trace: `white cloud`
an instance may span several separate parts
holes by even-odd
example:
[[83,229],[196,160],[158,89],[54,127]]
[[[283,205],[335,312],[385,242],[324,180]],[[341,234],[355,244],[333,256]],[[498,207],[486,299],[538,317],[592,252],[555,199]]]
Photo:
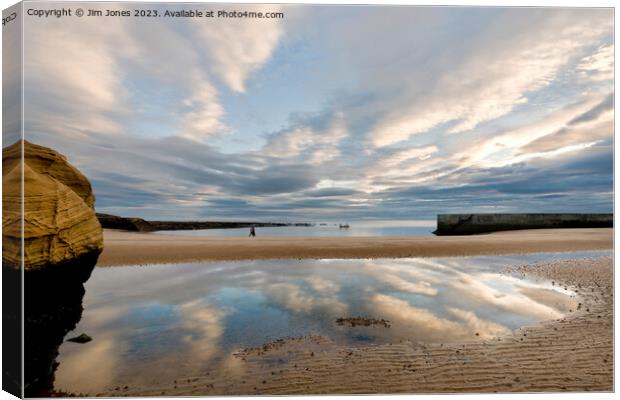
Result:
[[432,155],[438,151],[438,147],[434,145],[422,147],[414,147],[409,149],[397,151],[391,154],[385,156],[381,156],[378,161],[368,167],[365,176],[363,187],[365,191],[370,192],[386,188],[373,182],[375,178],[392,178],[405,179],[410,182],[416,181],[419,179],[426,179],[430,176],[424,172],[441,162],[441,159],[433,159]]
[[193,300],[179,306],[179,316],[181,319],[181,326],[192,333],[183,337],[183,342],[188,346],[188,350],[196,357],[198,357],[203,361],[208,360],[218,352],[219,348],[219,342],[224,333],[224,318],[227,312],[205,303],[200,300]]
[[[572,141],[562,141],[554,140],[554,144],[535,146],[531,145],[536,142],[540,143],[541,139],[552,136],[562,129],[574,129],[567,127],[575,118],[587,112],[600,103],[604,96],[590,96],[581,101],[551,113],[539,120],[489,138],[471,146],[465,150],[456,154],[455,159],[460,161],[461,167],[475,166],[485,168],[501,167],[543,156],[553,156],[592,145],[597,140],[610,134],[609,130],[599,130],[595,133],[590,129],[581,130],[585,135],[572,136]],[[581,129],[586,125],[588,129],[593,127],[593,122],[579,124]],[[524,148],[529,150],[523,153]],[[563,146],[568,147],[562,151]]]
[[[87,24],[80,20],[62,20],[51,19],[27,24],[25,43],[25,76],[27,99],[26,123],[45,133],[51,130],[60,135],[117,134],[146,134],[150,132],[131,132],[125,121],[147,119],[142,113],[145,108],[159,107],[166,115],[161,117],[170,127],[169,135],[179,135],[199,141],[228,130],[223,122],[224,112],[217,89],[209,80],[208,71],[203,68],[200,49],[195,41],[182,36],[172,25],[161,20],[143,21],[139,26],[120,19],[111,19],[104,24]],[[158,93],[145,103],[141,93],[143,89]]]
[[[213,69],[219,78],[223,80],[233,91],[241,93],[246,92],[245,83],[249,76],[267,62],[273,53],[284,32],[282,19],[264,19],[230,18],[208,21],[198,20],[194,25],[202,44],[207,50],[206,54]],[[277,5],[255,5],[243,4],[243,10],[258,12],[281,12],[282,8]],[[225,8],[224,9],[234,12],[235,8]]]
[[314,165],[319,165],[326,162],[335,160],[341,153],[339,147],[340,142],[348,135],[348,131],[346,125],[343,113],[340,112],[335,114],[329,126],[324,130],[315,135],[315,148],[309,160],[310,163]]
[[312,295],[304,291],[300,286],[289,283],[277,283],[269,285],[264,292],[276,303],[295,312],[302,313],[310,313],[318,310],[322,310],[334,315],[341,315],[345,314],[348,308],[346,304],[340,302],[337,298],[333,296],[333,292],[320,297]]
[[[121,19],[108,19],[105,25],[85,24],[78,19],[39,20],[27,29],[27,130],[40,143],[59,149],[94,180],[100,206],[111,212],[160,218],[195,218],[199,216],[277,220],[303,215],[309,218],[425,218],[438,212],[493,200],[478,198],[458,205],[450,194],[439,199],[431,190],[465,187],[484,175],[493,177],[493,168],[528,161],[518,179],[544,166],[601,153],[600,141],[611,139],[611,110],[588,122],[571,123],[598,94],[610,92],[611,81],[597,79],[608,75],[614,47],[608,45],[613,26],[610,10],[482,9],[465,13],[455,27],[453,10],[377,8],[348,15],[345,8],[269,6],[269,10],[284,9],[286,20],[144,20],[139,24]],[[308,20],[322,20],[325,24],[292,24],[289,15],[299,8]],[[243,140],[255,148],[274,129],[261,151],[239,154],[237,144]],[[264,131],[244,110],[260,102]],[[329,199],[309,190],[324,188],[353,188]],[[584,102],[562,116],[554,111],[570,102]],[[216,135],[238,131],[239,136],[210,140]],[[586,173],[572,170],[572,178]]]
[[531,142],[520,149],[520,153],[536,154],[553,152],[570,146],[574,146],[597,142],[609,138],[613,137],[613,111],[608,111],[602,116],[601,121],[592,121],[588,123],[580,124],[582,126],[562,128],[555,133],[543,137]]
[[410,293],[417,294],[421,294],[431,296],[437,295],[437,289],[433,288],[430,283],[425,281],[413,282],[403,279],[397,275],[391,274],[381,274],[383,275],[376,277],[381,281],[388,284],[394,288],[398,290]]
[[347,137],[348,133],[344,114],[341,112],[335,112],[328,125],[323,129],[314,129],[308,126],[297,127],[273,136],[263,149],[263,153],[280,158],[293,158],[298,157],[305,158],[307,162],[313,165],[319,165],[326,162],[336,160],[341,153],[339,147],[342,140]]
[[519,293],[504,293],[496,289],[484,280],[496,278],[490,274],[481,274],[475,277],[464,273],[458,273],[458,277],[450,281],[448,290],[454,295],[468,301],[487,305],[491,305],[503,310],[509,311],[514,313],[528,316],[535,319],[542,320],[561,317],[563,315],[555,309],[544,304],[539,303],[526,296]]
[[340,290],[340,286],[336,283],[332,281],[322,278],[318,276],[314,276],[309,278],[306,278],[306,280],[314,290],[318,292],[327,294],[332,295],[336,293]]
[[[74,345],[81,347],[78,349],[66,349],[59,359],[60,364],[55,377],[55,383],[60,390],[66,390],[70,388],[72,392],[83,393],[96,393],[116,381],[119,369],[124,365],[121,355],[125,350],[126,344],[115,335],[102,333],[96,339],[87,345]],[[88,374],[88,379],[84,379],[83,371],[96,371],[96,373]]]
[[266,153],[272,156],[285,158],[298,156],[305,148],[312,145],[315,135],[312,129],[305,127],[297,127],[277,136],[268,143],[265,149]]
[[614,49],[613,45],[600,45],[592,55],[587,56],[582,59],[580,64],[577,66],[577,70],[581,72],[584,77],[596,81],[612,80],[614,76]]
[[51,130],[65,134],[77,134],[89,131],[100,133],[118,133],[122,127],[118,120],[129,108],[122,81],[124,76],[118,59],[119,55],[130,56],[136,54],[134,45],[130,39],[120,48],[116,46],[118,38],[124,36],[126,32],[123,25],[114,21],[104,26],[100,24],[84,24],[65,22],[61,27],[56,20],[26,24],[25,35],[24,74],[27,109],[25,115],[26,121],[32,123],[38,128],[44,131]]
[[219,103],[218,92],[212,84],[202,76],[199,71],[194,71],[193,85],[194,89],[190,97],[186,99],[185,104],[190,111],[185,112],[182,132],[184,136],[193,139],[202,140],[214,134],[220,133],[225,130],[225,126],[222,121],[225,112],[223,106]]
[[506,335],[510,333],[510,330],[506,327],[500,324],[479,318],[474,312],[460,309],[455,307],[447,307],[448,312],[449,312],[460,320],[466,331],[469,333],[473,332],[478,333],[478,336],[485,339]]
[[434,145],[429,146],[409,148],[405,150],[395,152],[390,155],[381,158],[376,167],[383,170],[398,167],[404,164],[419,161],[423,161],[431,157],[433,153],[437,152],[438,147]]
[[490,36],[487,41],[479,43],[479,48],[467,56],[463,62],[454,66],[436,79],[436,83],[425,96],[411,98],[404,97],[400,105],[379,120],[372,132],[372,143],[378,148],[406,140],[412,135],[422,133],[442,124],[453,123],[445,129],[451,134],[470,130],[482,123],[506,115],[519,105],[527,103],[528,94],[542,89],[555,79],[559,70],[586,47],[591,45],[603,34],[610,31],[610,21],[605,14],[602,19],[592,14],[588,19],[578,14],[560,14],[527,25],[527,33],[523,33],[524,26],[517,23],[512,28],[520,30],[511,34],[511,21],[505,20],[497,22],[506,24],[503,34],[497,37]]
[[424,340],[455,340],[472,339],[477,332],[482,339],[510,333],[509,329],[497,323],[480,319],[472,312],[450,307],[446,310],[457,319],[451,320],[439,317],[429,310],[412,306],[406,301],[388,295],[378,294],[371,299],[371,305],[377,314],[391,321],[396,330],[400,326],[415,327],[416,335]]

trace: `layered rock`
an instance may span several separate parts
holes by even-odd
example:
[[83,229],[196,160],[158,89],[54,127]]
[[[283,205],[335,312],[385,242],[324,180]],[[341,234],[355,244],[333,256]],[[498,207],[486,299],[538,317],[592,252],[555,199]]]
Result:
[[[45,174],[71,188],[75,193],[79,195],[90,208],[94,208],[95,198],[89,181],[84,175],[67,161],[66,157],[49,148],[31,143],[27,141],[23,141],[24,145],[24,163],[28,165],[32,170],[40,174]],[[19,141],[8,147],[3,149],[3,169],[4,173],[11,170],[20,163],[21,157],[21,145],[22,141]]]
[[[19,301],[23,284],[24,392],[27,397],[42,397],[50,395],[53,385],[58,349],[67,333],[74,328],[81,318],[84,292],[83,284],[89,277],[103,248],[102,228],[95,215],[94,208],[95,199],[89,181],[60,154],[53,150],[24,141],[20,141],[3,150],[3,290],[4,304],[9,300],[16,303],[14,307],[3,308],[3,322],[19,326],[22,318]],[[23,281],[21,269],[21,254],[22,222],[23,226]],[[19,337],[12,337],[11,346],[18,348]],[[21,158],[23,142],[23,164]]]
[[94,213],[94,197],[90,184],[85,176],[67,162],[66,158],[53,150],[24,141],[24,162],[20,169],[19,165],[21,141],[3,150],[3,263],[7,266],[19,269],[20,263],[21,229],[21,182],[23,170],[23,209],[24,265],[25,271],[47,269],[66,264],[89,255],[98,255],[103,247],[102,229]]

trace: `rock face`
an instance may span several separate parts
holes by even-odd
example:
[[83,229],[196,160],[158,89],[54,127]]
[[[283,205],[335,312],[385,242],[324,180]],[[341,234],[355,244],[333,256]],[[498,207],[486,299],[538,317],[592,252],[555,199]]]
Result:
[[[86,177],[78,170],[67,162],[65,157],[52,149],[34,144],[24,140],[24,162],[34,171],[40,174],[45,174],[62,183],[70,188],[79,195],[90,208],[94,208],[95,198],[90,183]],[[3,168],[4,174],[20,163],[21,141],[19,141],[9,147],[3,149]]]
[[[89,181],[61,155],[53,150],[24,141],[24,162],[23,166],[24,198],[24,271],[47,269],[53,268],[87,256],[98,255],[103,248],[103,239],[102,230],[94,211],[94,197]],[[20,163],[21,141],[3,150],[3,264],[15,268],[20,268],[20,240],[21,232],[20,215],[21,201],[20,194],[21,172]]]
[[[89,182],[85,176],[67,162],[66,158],[53,150],[27,142],[19,141],[3,150],[3,323],[21,328],[21,290],[23,282],[23,341],[24,393],[26,397],[46,397],[52,394],[58,349],[67,333],[74,328],[81,318],[83,297],[85,292],[83,284],[89,277],[103,248],[102,228],[95,215],[94,208],[95,199]],[[4,347],[20,349],[21,329],[17,330]],[[22,221],[24,237],[24,270],[22,283],[21,264],[21,243]],[[21,386],[21,376],[4,376],[16,382]],[[22,142],[24,154],[23,165],[21,161]]]

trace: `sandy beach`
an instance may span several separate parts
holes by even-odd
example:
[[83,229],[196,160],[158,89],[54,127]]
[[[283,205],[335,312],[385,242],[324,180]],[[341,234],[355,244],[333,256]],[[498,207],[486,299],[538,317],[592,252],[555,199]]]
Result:
[[590,250],[613,249],[613,228],[597,228],[593,229],[547,229],[500,232],[482,235],[466,236],[390,237],[255,237],[207,237],[138,233],[104,229],[104,250],[99,259],[97,266],[104,266],[187,262],[215,260],[272,259],[334,258],[386,258],[454,256]]
[[[96,395],[108,396],[157,395],[180,396],[186,395],[335,394],[523,392],[613,391],[613,257],[599,257],[586,259],[550,262],[532,265],[505,266],[496,272],[522,278],[552,280],[564,290],[573,291],[579,305],[561,318],[519,328],[504,336],[484,339],[474,336],[469,340],[453,343],[424,343],[407,340],[387,344],[351,347],[336,344],[327,337],[317,336],[282,338],[254,348],[237,349],[218,367],[196,375],[179,377],[171,382],[162,381],[155,385],[129,385]],[[563,229],[502,232],[485,235],[460,237],[284,238],[280,237],[234,238],[159,235],[105,230],[106,245],[98,266],[162,263],[187,261],[286,258],[357,258],[473,255],[613,249],[613,229]]]
[[157,385],[120,387],[109,393],[98,395],[191,395],[260,394],[413,393],[607,391],[613,390],[613,273],[611,256],[592,259],[559,261],[534,265],[513,266],[497,272],[524,277],[549,279],[569,290],[573,290],[580,305],[562,318],[514,330],[510,335],[483,340],[473,336],[471,341],[447,344],[440,343],[428,344],[405,340],[398,343],[360,347],[344,347],[336,345],[326,338],[313,336],[280,340],[255,348],[241,349],[232,354],[225,367],[210,370],[201,375],[180,377],[172,382],[161,382]]

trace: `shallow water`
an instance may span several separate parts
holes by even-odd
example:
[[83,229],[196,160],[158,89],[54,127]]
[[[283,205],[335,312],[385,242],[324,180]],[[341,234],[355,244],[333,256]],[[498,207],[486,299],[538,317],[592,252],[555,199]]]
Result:
[[[313,334],[326,336],[338,343],[364,345],[385,343],[405,339],[421,342],[449,342],[490,338],[506,334],[519,327],[562,316],[576,305],[573,293],[544,281],[523,280],[496,272],[509,265],[612,254],[610,252],[578,252],[502,256],[357,260],[302,260],[219,262],[166,265],[96,268],[86,286],[83,317],[75,330],[67,334],[67,339],[85,332],[94,339],[86,344],[66,342],[61,345],[55,387],[60,390],[93,394],[121,385],[197,375],[228,362],[233,351],[247,347],[258,346],[275,339]],[[345,327],[335,324],[336,318],[359,316],[390,320],[391,327]]]
[[[380,236],[430,236],[436,227],[436,221],[363,221],[350,223],[348,228],[339,228],[339,224],[329,223],[318,223],[312,226],[257,227],[256,232],[257,236],[277,236],[298,237],[302,236],[317,237],[357,237]],[[161,231],[154,232],[156,234],[202,236],[218,236],[239,237],[248,236],[249,232],[249,228],[236,228],[232,229],[215,229],[193,230]]]

